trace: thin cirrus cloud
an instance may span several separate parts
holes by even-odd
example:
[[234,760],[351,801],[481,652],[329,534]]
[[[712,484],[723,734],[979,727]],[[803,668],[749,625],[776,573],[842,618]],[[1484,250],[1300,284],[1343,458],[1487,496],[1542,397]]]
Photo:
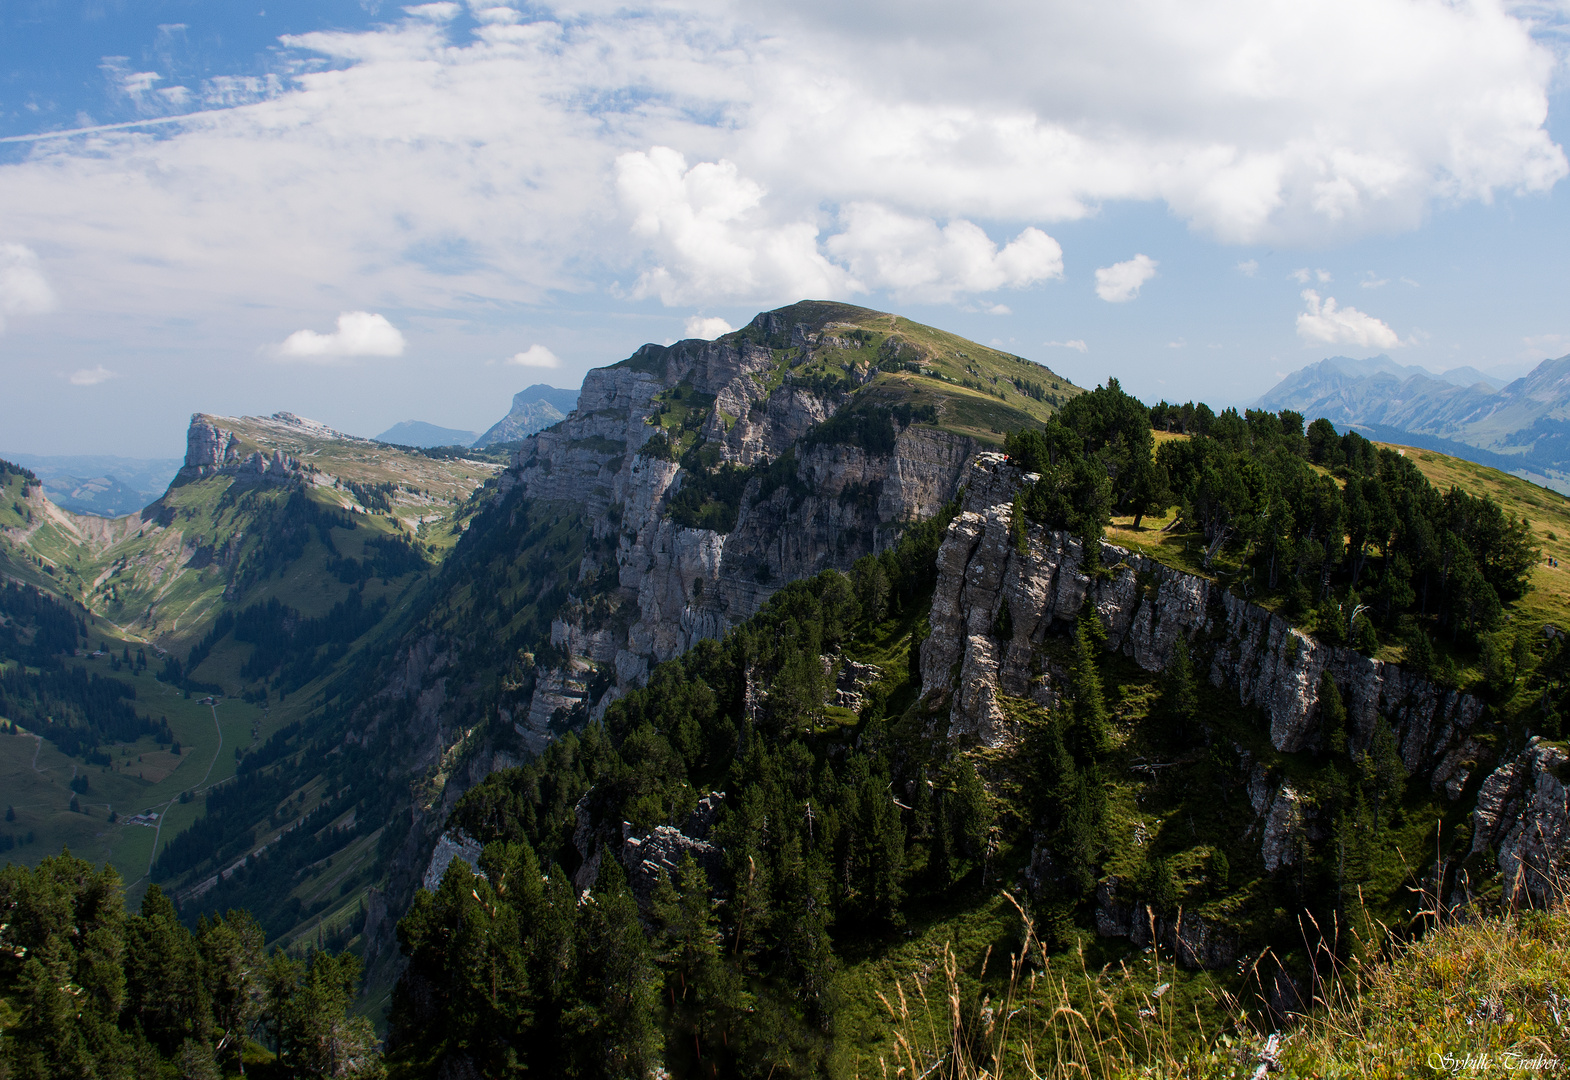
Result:
[[506,362],[512,365],[526,367],[550,369],[560,367],[560,360],[550,349],[543,345],[536,343],[510,357]]
[[1316,290],[1306,289],[1301,294],[1307,309],[1297,316],[1296,324],[1298,336],[1308,343],[1384,348],[1395,348],[1402,344],[1398,335],[1382,320],[1351,307],[1340,307],[1332,296],[1321,299]]
[[43,314],[54,309],[56,302],[55,295],[43,273],[40,260],[36,253],[24,245],[7,243],[0,245],[0,332],[5,329],[7,319],[13,316]]
[[334,331],[321,333],[311,329],[303,329],[290,334],[277,348],[278,355],[286,359],[320,361],[359,357],[393,357],[402,355],[406,346],[403,334],[382,315],[363,311],[340,313]]
[[[101,130],[90,139],[48,139],[0,167],[0,201],[16,241],[61,252],[50,273],[61,284],[113,282],[94,309],[106,319],[219,316],[239,304],[308,313],[322,288],[350,281],[391,307],[463,314],[585,289],[682,305],[714,299],[752,302],[879,292],[922,302],[964,302],[971,294],[1038,286],[1061,276],[1061,252],[1049,229],[1116,201],[1162,203],[1199,233],[1226,243],[1321,243],[1418,227],[1430,205],[1549,190],[1570,168],[1545,126],[1555,55],[1514,7],[1489,0],[1457,5],[1406,0],[1199,0],[1179,8],[1154,0],[1113,0],[1101,5],[874,5],[849,13],[823,0],[785,7],[748,0],[681,0],[630,7],[594,0],[565,9],[492,5],[467,22],[456,5],[426,5],[368,29],[284,37],[290,77],[239,90],[211,79],[184,96],[167,71],[125,68],[122,89],[153,114],[184,104],[194,115],[149,132]],[[336,331],[297,339],[299,358],[335,356]],[[416,256],[431,250],[462,250],[456,267]]]
[[1095,271],[1096,293],[1101,300],[1114,303],[1127,302],[1137,297],[1143,284],[1155,276],[1158,262],[1143,254],[1136,254],[1133,258]]

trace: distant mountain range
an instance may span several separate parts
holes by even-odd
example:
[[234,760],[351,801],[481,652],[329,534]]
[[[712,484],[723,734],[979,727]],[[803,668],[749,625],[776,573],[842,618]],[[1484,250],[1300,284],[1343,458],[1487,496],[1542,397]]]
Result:
[[576,407],[580,391],[576,389],[560,389],[537,383],[515,395],[509,413],[477,439],[472,445],[481,448],[522,439],[561,421]]
[[535,384],[516,394],[507,415],[483,433],[448,428],[422,421],[408,420],[398,423],[375,437],[377,441],[411,447],[467,446],[486,448],[497,444],[517,441],[563,420],[576,406],[580,390],[555,388],[544,384]]
[[1437,375],[1421,368],[1398,365],[1385,355],[1365,360],[1331,357],[1292,373],[1259,399],[1257,406],[1274,410],[1292,409],[1309,418],[1325,417],[1339,426],[1357,427],[1373,438],[1439,450],[1508,471],[1570,495],[1570,356],[1544,361],[1525,376],[1507,383],[1466,366]]
[[39,477],[50,500],[57,506],[70,511],[106,517],[116,517],[142,509],[163,493],[182,464],[182,459],[143,459],[112,456],[51,456],[6,452],[1,456],[29,469]]
[[479,436],[478,432],[443,427],[422,421],[406,420],[398,423],[375,437],[376,441],[403,446],[424,448],[448,446],[471,446]]

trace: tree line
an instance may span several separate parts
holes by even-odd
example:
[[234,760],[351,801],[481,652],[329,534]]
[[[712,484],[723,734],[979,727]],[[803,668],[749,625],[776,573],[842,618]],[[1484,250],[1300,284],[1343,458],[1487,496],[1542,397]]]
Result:
[[[1229,561],[1231,580],[1250,596],[1279,606],[1333,643],[1377,649],[1381,633],[1396,634],[1427,664],[1434,636],[1472,645],[1501,623],[1504,605],[1525,595],[1531,568],[1539,559],[1527,521],[1512,516],[1486,495],[1477,497],[1455,487],[1441,493],[1407,457],[1318,418],[1305,429],[1300,413],[1226,409],[1218,415],[1203,405],[1146,407],[1109,379],[1106,385],[1071,400],[1040,430],[1021,430],[1006,437],[1006,450],[1014,464],[1041,475],[1018,498],[1019,511],[1045,526],[1097,539],[1114,514],[1132,515],[1137,529],[1144,514],[1179,507],[1179,530],[1197,538],[1204,569]],[[1189,435],[1155,445],[1152,431],[1169,429]]]
[[264,1078],[349,1077],[369,1079],[386,1075],[371,1023],[348,1013],[359,983],[359,961],[351,954],[267,952],[261,928],[243,911],[199,921],[194,933],[181,922],[170,899],[151,885],[134,915],[124,911],[122,881],[112,867],[99,870],[67,853],[45,859],[34,869],[9,864],[0,874],[0,994],[13,1010],[0,1043],[0,1062],[13,1080],[56,1080],[66,1077],[136,1080],[161,1076],[211,1080],[236,1070]]
[[[839,1007],[832,981],[842,962],[834,942],[899,932],[910,897],[944,895],[956,882],[979,880],[987,867],[992,809],[981,778],[967,761],[903,753],[881,720],[910,713],[920,684],[914,658],[948,516],[910,528],[898,548],[859,560],[850,576],[833,570],[779,590],[759,614],[720,641],[706,641],[653,671],[648,686],[612,703],[603,722],[553,741],[534,763],[493,774],[462,798],[449,821],[484,844],[477,877],[455,862],[435,894],[419,894],[398,931],[410,967],[395,993],[388,1044],[392,1072],[413,1078],[469,1068],[481,1075],[635,1076],[659,1061],[680,1072],[763,1075],[772,1067],[810,1076],[825,1070]],[[722,854],[705,865],[690,856],[640,901],[621,866],[621,822],[641,830],[688,819],[704,791],[730,791],[710,838]],[[879,627],[908,634],[898,664],[869,689],[859,717],[835,713],[824,658]],[[587,898],[572,885],[579,873],[591,874]],[[593,852],[579,851],[587,827]]]

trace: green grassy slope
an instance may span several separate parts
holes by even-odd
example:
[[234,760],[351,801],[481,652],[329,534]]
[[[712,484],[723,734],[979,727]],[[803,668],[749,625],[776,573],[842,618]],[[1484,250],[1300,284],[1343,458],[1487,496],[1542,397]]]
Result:
[[[207,793],[235,776],[238,751],[251,751],[282,728],[313,715],[331,678],[387,640],[477,511],[476,490],[500,467],[494,462],[432,456],[265,419],[204,418],[236,433],[242,452],[280,450],[306,464],[306,481],[283,485],[249,483],[231,471],[175,485],[143,513],[112,521],[62,512],[19,472],[0,472],[0,575],[44,589],[78,610],[87,627],[87,646],[146,653],[149,666],[111,665],[109,657],[79,656],[64,663],[134,686],[136,712],[167,724],[184,751],[176,758],[150,737],[102,746],[112,765],[90,764],[85,756],[70,757],[28,731],[0,737],[0,779],[13,819],[0,829],[18,844],[4,856],[30,864],[63,847],[117,868],[136,897],[159,850],[202,815]],[[287,610],[284,629],[309,619],[333,629],[333,610],[349,602],[371,613],[303,652],[285,645],[283,666],[264,672],[245,669],[259,646],[216,621],[277,601]],[[361,867],[359,893],[341,897],[345,905],[362,899],[367,867]],[[158,680],[168,660],[181,666],[171,682]],[[148,825],[127,823],[143,811],[157,814]],[[79,795],[67,785],[84,777],[90,787]],[[204,703],[212,687],[223,691],[214,702]],[[83,812],[68,809],[74,793]],[[255,847],[274,837],[257,835]]]
[[[771,349],[777,365],[764,381],[771,392],[787,380],[852,389],[861,386],[858,403],[888,407],[931,405],[937,410],[936,426],[992,444],[1000,443],[1005,431],[1042,424],[1061,403],[1084,391],[1047,367],[899,316],[835,302],[805,301],[770,313],[787,327],[782,333],[768,333],[756,322],[719,340],[731,343],[749,342]],[[633,366],[643,361],[636,357],[622,363]],[[796,327],[803,329],[805,337],[793,334]]]

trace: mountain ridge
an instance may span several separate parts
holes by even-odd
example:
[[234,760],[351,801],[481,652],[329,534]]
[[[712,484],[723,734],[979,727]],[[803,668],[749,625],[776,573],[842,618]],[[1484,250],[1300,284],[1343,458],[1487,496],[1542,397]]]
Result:
[[1291,373],[1255,403],[1264,409],[1290,408],[1305,415],[1322,416],[1339,425],[1361,426],[1378,431],[1383,438],[1399,438],[1400,433],[1439,439],[1490,455],[1484,462],[1541,479],[1563,493],[1570,492],[1570,356],[1542,361],[1529,373],[1497,388],[1488,384],[1459,385],[1418,369],[1403,368],[1383,356],[1363,362],[1331,357]]

